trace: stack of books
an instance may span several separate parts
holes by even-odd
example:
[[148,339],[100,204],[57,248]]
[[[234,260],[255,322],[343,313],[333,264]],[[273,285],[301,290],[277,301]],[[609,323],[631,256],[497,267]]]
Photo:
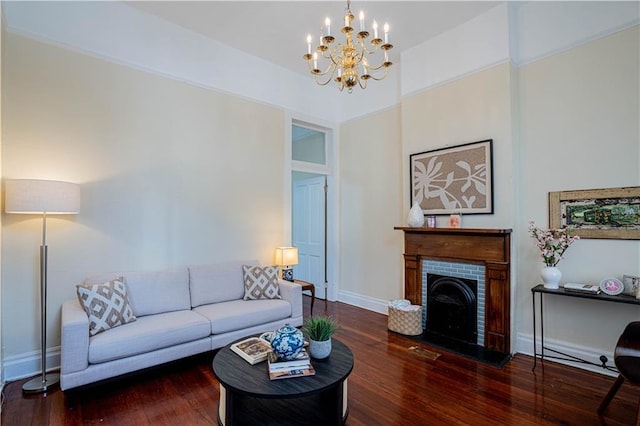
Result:
[[272,380],[297,377],[310,376],[315,375],[315,370],[310,362],[310,358],[306,350],[304,348],[299,355],[294,360],[284,360],[280,359],[272,352],[269,353],[267,357],[267,362],[269,377]]

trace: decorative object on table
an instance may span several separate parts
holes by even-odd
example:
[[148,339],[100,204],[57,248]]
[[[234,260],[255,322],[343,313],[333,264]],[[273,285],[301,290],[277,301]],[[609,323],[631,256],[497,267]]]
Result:
[[426,219],[427,227],[431,228],[435,228],[436,226],[436,216],[434,215],[428,215]]
[[569,291],[585,293],[594,294],[598,294],[602,291],[598,285],[594,285],[574,283],[564,283],[563,287],[565,291]]
[[[333,43],[336,39],[331,30],[331,21],[327,16],[324,27],[321,27],[320,44],[312,51],[313,36],[307,34],[307,52],[302,56],[308,63],[309,70],[318,85],[324,86],[334,80],[341,92],[346,86],[348,93],[352,93],[354,87],[359,86],[365,90],[369,79],[382,80],[387,76],[388,69],[392,64],[388,57],[388,51],[392,49],[393,45],[389,43],[389,26],[386,22],[383,27],[383,38],[378,37],[378,23],[374,20],[372,25],[373,37],[368,44],[366,41],[370,35],[365,26],[364,12],[360,10],[359,19],[359,32],[354,35],[354,16],[350,9],[350,1],[347,0],[347,5],[343,19],[334,28],[340,28],[334,32],[344,34],[344,42]],[[325,68],[323,64],[318,63],[324,59],[328,60]],[[357,73],[361,71],[361,76]]]
[[640,277],[636,276],[627,275],[623,275],[622,281],[624,285],[624,289],[623,293],[628,295],[635,296],[640,288]]
[[561,272],[556,266],[563,258],[564,254],[571,244],[581,238],[573,234],[573,230],[569,228],[543,230],[535,226],[534,221],[529,221],[529,231],[532,237],[536,239],[536,245],[539,249],[545,265],[541,273],[545,288],[555,289],[559,288],[559,282],[561,278]]
[[42,232],[42,243],[40,247],[40,296],[41,358],[41,376],[26,382],[23,386],[23,393],[43,393],[59,382],[59,373],[46,373],[46,333],[47,323],[46,319],[47,297],[47,260],[48,248],[46,242],[46,230],[47,216],[51,214],[78,214],[80,207],[80,188],[77,184],[66,182],[29,179],[20,179],[18,180],[7,180],[5,190],[5,209],[6,213],[31,214],[42,214],[43,221]]
[[329,356],[331,352],[331,336],[340,328],[338,323],[332,316],[314,316],[307,319],[303,325],[302,330],[309,340],[309,352],[312,358],[319,359],[323,359]]
[[605,294],[612,295],[617,295],[621,294],[624,290],[624,284],[619,280],[615,278],[604,278],[600,283],[600,288]]
[[297,265],[299,261],[298,260],[298,251],[297,247],[287,246],[282,247],[277,247],[275,253],[275,264],[282,267],[282,279],[289,281],[294,281],[292,266]]
[[423,333],[422,322],[422,307],[418,305],[412,305],[408,299],[391,300],[388,305],[388,329],[395,332],[405,335],[415,336]]
[[230,348],[233,352],[239,355],[251,365],[261,362],[267,359],[268,354],[272,352],[272,347],[270,343],[260,337],[251,337],[230,345]]
[[279,358],[272,352],[268,353],[267,359],[268,371],[271,372],[284,371],[288,371],[296,369],[308,369],[311,364],[310,356],[307,351],[303,348],[301,352],[293,359],[288,360],[284,360]]
[[459,214],[451,214],[449,218],[449,227],[452,228],[460,228],[461,226],[461,215]]
[[303,332],[287,323],[286,325],[275,331],[271,340],[272,351],[277,355],[278,358],[285,360],[290,360],[295,359],[302,350],[305,342]]
[[442,214],[493,214],[492,139],[428,151],[410,155],[411,204],[418,201],[425,215]]
[[583,238],[604,239],[640,239],[640,186],[628,187],[553,192],[549,192],[549,209],[550,227],[558,228],[571,226],[575,229],[575,234]]
[[418,202],[415,202],[411,208],[408,214],[407,222],[409,227],[423,227],[425,220],[423,212]]
[[314,367],[310,364],[308,367],[288,370],[273,371],[269,371],[269,376],[270,380],[274,380],[290,378],[301,377],[312,376],[316,374]]

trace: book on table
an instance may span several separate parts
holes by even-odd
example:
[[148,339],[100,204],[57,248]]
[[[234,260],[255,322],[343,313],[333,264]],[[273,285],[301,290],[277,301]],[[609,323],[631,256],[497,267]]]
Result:
[[270,371],[268,372],[270,380],[274,380],[292,378],[299,377],[312,376],[316,374],[314,367],[310,364],[305,368],[300,368],[288,370]]
[[272,353],[272,348],[270,343],[265,340],[258,337],[251,337],[230,345],[230,349],[252,365],[266,360],[269,353]]
[[307,369],[310,365],[310,358],[306,350],[302,348],[302,350],[295,359],[289,360],[284,360],[279,358],[272,352],[269,353],[267,357],[268,367],[269,372],[280,371],[288,371],[298,369]]

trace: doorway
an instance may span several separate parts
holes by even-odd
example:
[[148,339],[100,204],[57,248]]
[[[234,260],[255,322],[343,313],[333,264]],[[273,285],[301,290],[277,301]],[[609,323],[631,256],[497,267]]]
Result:
[[316,297],[328,299],[331,293],[330,266],[328,260],[329,216],[328,207],[330,203],[328,197],[330,181],[329,151],[331,130],[293,121],[291,129],[291,226],[292,244],[298,248],[299,262],[294,268],[294,277],[312,283],[315,288]]

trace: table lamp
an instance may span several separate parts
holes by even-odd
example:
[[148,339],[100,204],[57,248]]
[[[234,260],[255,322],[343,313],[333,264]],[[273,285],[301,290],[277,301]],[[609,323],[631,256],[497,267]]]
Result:
[[275,254],[275,264],[282,267],[282,279],[289,281],[293,281],[293,269],[290,267],[298,264],[298,251],[297,247],[277,247]]
[[41,315],[41,375],[23,384],[23,393],[43,393],[59,382],[59,373],[46,374],[46,327],[47,269],[46,220],[48,214],[75,214],[79,212],[80,204],[80,188],[78,184],[56,181],[25,179],[18,180],[7,180],[5,187],[5,209],[6,213],[27,214],[42,214],[43,221],[42,234],[42,244],[40,248],[40,293]]

